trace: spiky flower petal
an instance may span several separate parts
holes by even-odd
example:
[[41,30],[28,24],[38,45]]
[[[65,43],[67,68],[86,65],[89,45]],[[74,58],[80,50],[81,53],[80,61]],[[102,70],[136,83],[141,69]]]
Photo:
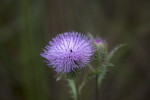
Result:
[[95,49],[93,45],[93,41],[87,37],[87,36],[77,32],[67,32],[58,35],[49,42],[49,45],[46,46],[46,49],[44,49],[44,52],[40,55],[45,58],[48,66],[50,66],[55,69],[55,71],[59,74],[64,73],[68,73],[77,69],[81,69],[85,67],[85,65],[89,63],[90,62],[93,55],[95,51]]

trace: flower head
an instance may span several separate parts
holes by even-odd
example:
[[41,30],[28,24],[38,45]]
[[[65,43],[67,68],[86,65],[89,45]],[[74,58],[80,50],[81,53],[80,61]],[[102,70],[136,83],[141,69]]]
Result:
[[45,51],[40,55],[45,58],[48,66],[50,66],[55,69],[55,71],[59,74],[66,73],[70,73],[71,71],[75,71],[76,69],[80,69],[84,68],[86,64],[90,62],[93,55],[95,51],[95,49],[93,45],[93,41],[87,37],[87,36],[77,32],[67,32],[58,35],[49,42],[49,45],[47,45]]

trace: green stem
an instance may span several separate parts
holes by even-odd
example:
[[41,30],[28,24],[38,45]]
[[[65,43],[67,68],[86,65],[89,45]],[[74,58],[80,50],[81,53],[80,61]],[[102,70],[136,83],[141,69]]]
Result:
[[[98,89],[99,85],[98,83],[98,79],[99,75],[98,77],[99,74],[96,74],[96,82],[95,86],[96,86],[95,90],[96,94],[96,100],[99,100],[99,87]],[[100,66],[100,60],[101,60],[100,56],[100,52],[97,51],[97,55],[98,57],[97,62],[96,71]],[[101,74],[102,74],[102,73],[101,72]]]
[[107,66],[104,65],[102,69],[103,73],[104,74],[98,74],[98,82],[97,80],[98,84],[98,85],[99,90],[101,85],[103,78],[104,80],[105,74],[107,71]]
[[95,87],[96,85],[95,89],[96,95],[96,100],[99,100],[99,94],[98,81],[98,74],[96,74],[96,80],[95,84],[96,82]]
[[[100,73],[97,75],[97,79],[98,89],[100,89],[100,84],[101,86],[102,81],[104,78],[106,71],[107,73],[107,68],[106,63],[107,65],[108,61],[106,57],[108,55],[107,46],[108,45],[103,45],[102,50],[102,52],[101,52],[103,55],[104,56],[100,59],[98,59],[98,65],[96,66],[103,68],[101,69],[102,73]],[[98,57],[100,57],[100,52],[98,52]],[[100,65],[100,62],[104,62],[104,64]]]
[[98,56],[97,60],[97,64],[96,69],[97,71],[97,68],[101,67],[100,66],[100,60],[101,60],[100,56],[100,52],[97,51],[97,56]]
[[71,89],[71,92],[73,96],[74,100],[79,100],[79,97],[78,92],[76,87],[75,80],[69,79],[67,79],[69,85]]

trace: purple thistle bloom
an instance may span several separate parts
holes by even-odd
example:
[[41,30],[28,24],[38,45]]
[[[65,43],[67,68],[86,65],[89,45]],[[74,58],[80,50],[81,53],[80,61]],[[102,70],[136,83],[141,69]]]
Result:
[[85,65],[89,63],[90,62],[93,55],[95,51],[95,48],[93,44],[93,41],[87,37],[87,36],[77,32],[67,32],[60,34],[56,36],[56,37],[52,39],[54,41],[50,41],[48,46],[46,46],[46,50],[43,51],[45,52],[40,55],[45,58],[48,66],[52,66],[58,74],[67,73],[72,72],[70,71],[75,71],[77,69],[81,69],[85,67]]

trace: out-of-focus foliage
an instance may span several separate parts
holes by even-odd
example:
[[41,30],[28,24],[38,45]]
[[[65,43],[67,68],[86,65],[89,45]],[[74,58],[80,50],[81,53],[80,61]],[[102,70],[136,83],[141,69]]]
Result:
[[[150,100],[150,65],[149,61],[150,51],[149,45],[150,41],[150,0],[1,0],[0,3],[0,100],[70,100],[71,98],[68,92],[69,88],[66,81],[62,80],[58,82],[55,79],[54,73],[51,68],[47,67],[40,56],[42,49],[47,45],[49,40],[53,37],[60,33],[72,30],[85,33],[92,33],[95,37],[99,35],[106,39],[110,50],[115,46],[122,43],[128,44],[118,52],[114,57],[112,61],[115,66],[111,68],[104,81],[99,95],[101,100]],[[83,89],[82,95],[84,96],[80,99],[87,100],[93,100],[95,97],[95,93],[94,86],[95,82],[93,78],[93,81],[89,81]],[[84,72],[80,79],[81,81],[84,76]]]

